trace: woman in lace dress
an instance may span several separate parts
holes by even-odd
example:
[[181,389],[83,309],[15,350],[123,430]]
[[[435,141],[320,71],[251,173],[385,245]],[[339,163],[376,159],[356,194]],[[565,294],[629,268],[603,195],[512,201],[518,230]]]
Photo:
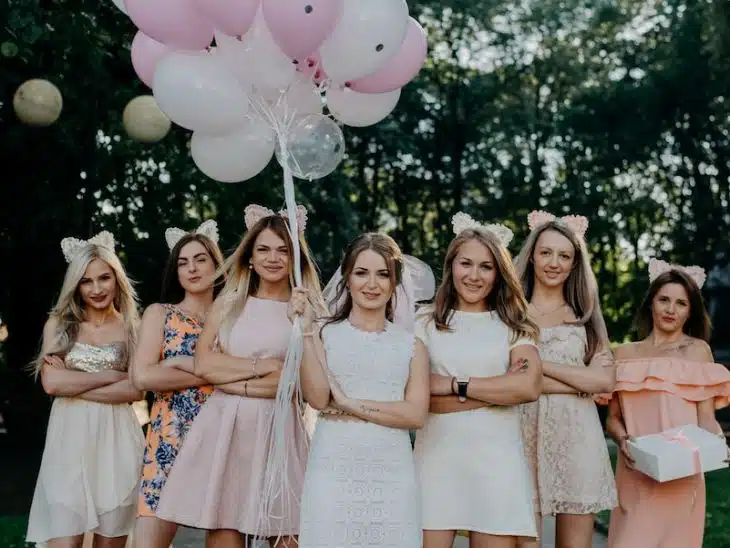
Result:
[[216,283],[215,272],[223,261],[217,242],[217,224],[209,219],[195,232],[185,233],[178,229],[167,229],[166,238],[170,251],[163,279],[162,304],[152,304],[145,310],[140,331],[140,340],[129,371],[136,388],[154,393],[150,427],[147,432],[147,444],[144,456],[134,540],[134,548],[169,548],[177,530],[177,524],[155,517],[160,495],[187,432],[212,390],[203,379],[194,374],[193,357],[197,340],[203,328],[204,319],[220,286],[221,278]]
[[595,404],[589,394],[612,391],[614,380],[614,368],[604,321],[601,313],[596,282],[583,238],[589,222],[583,216],[569,216],[558,219],[544,212],[532,212],[527,219],[531,232],[515,262],[530,306],[530,316],[540,327],[540,356],[543,366],[543,392],[538,401],[523,406],[523,433],[536,484],[536,509],[541,516],[556,516],[556,545],[574,548],[589,548],[592,542],[594,515],[601,510],[612,509],[616,504],[615,484],[603,431]]
[[[197,344],[194,373],[216,387],[190,427],[160,496],[156,517],[196,528],[208,529],[207,546],[211,548],[241,548],[252,545],[252,539],[267,539],[272,547],[294,548],[299,530],[299,502],[306,460],[306,433],[298,420],[286,434],[292,443],[288,444],[286,483],[297,496],[292,499],[283,495],[267,502],[264,477],[271,446],[271,421],[278,384],[292,329],[290,299],[292,292],[294,253],[287,219],[261,206],[251,205],[246,208],[245,221],[248,231],[236,250],[224,265],[226,284],[212,306]],[[297,216],[303,283],[315,301],[321,292],[318,277],[303,234],[306,224],[306,211],[301,207]],[[272,514],[261,520],[259,510],[265,501]]]
[[133,526],[136,496],[144,441],[138,421],[130,403],[141,400],[142,396],[127,378],[128,357],[134,346],[138,321],[136,295],[114,250],[114,239],[110,233],[103,232],[88,241],[66,238],[61,243],[68,266],[59,298],[44,328],[42,349],[36,365],[44,390],[54,398],[41,465],[29,517],[27,541],[53,548],[81,548],[85,531],[94,533],[94,546],[98,548],[123,548]]
[[403,258],[395,242],[383,234],[365,234],[355,239],[347,248],[341,269],[342,277],[335,302],[343,302],[321,329],[313,326],[311,308],[301,306],[305,328],[304,356],[301,367],[302,390],[308,403],[320,412],[310,451],[302,498],[300,548],[357,548],[362,547],[421,548],[421,534],[418,493],[409,429],[422,427],[428,408],[428,367],[426,349],[407,330],[392,323],[395,303],[393,297],[403,275]]
[[610,548],[658,547],[665,548],[702,548],[705,519],[705,483],[703,474],[661,483],[633,469],[627,443],[632,437],[658,433],[671,428],[693,424],[726,439],[715,417],[715,409],[727,406],[730,401],[730,374],[725,366],[715,363],[708,343],[710,326],[700,289],[705,279],[704,271],[698,267],[686,268],[651,259],[649,266],[650,287],[638,311],[636,323],[641,341],[619,346],[616,351],[617,379],[614,397],[610,402],[607,429],[620,448],[617,464],[618,507],[612,511],[608,542]]
[[428,348],[431,370],[431,413],[423,430],[417,433],[415,450],[422,494],[424,548],[451,548],[457,530],[468,531],[472,548],[514,548],[519,537],[536,537],[531,476],[525,455],[521,434],[519,404],[535,400],[540,394],[541,368],[536,347],[538,328],[527,316],[527,305],[506,246],[512,238],[512,232],[502,225],[481,225],[463,213],[457,213],[452,221],[456,235],[446,252],[442,282],[437,291],[434,304],[421,315],[416,325],[416,335]]

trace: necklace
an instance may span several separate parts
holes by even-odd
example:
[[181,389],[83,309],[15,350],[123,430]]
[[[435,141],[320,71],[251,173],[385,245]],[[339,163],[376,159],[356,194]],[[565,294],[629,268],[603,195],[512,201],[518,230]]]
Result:
[[99,321],[90,318],[86,321],[88,321],[97,329],[103,326],[106,322],[109,316],[113,314],[113,310],[110,312],[106,312]]
[[553,313],[563,307],[568,303],[563,302],[557,306],[548,311],[542,311],[537,305],[530,301],[530,305],[538,312],[537,317],[542,317]]

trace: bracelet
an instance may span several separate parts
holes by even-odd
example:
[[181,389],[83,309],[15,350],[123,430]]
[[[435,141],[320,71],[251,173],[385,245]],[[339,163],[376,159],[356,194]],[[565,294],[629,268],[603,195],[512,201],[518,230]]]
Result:
[[455,387],[456,380],[456,376],[452,376],[451,381],[451,393],[452,395],[456,395],[457,393],[457,391]]
[[248,381],[245,381],[243,386],[244,388],[244,397],[248,397],[247,386],[248,385]]
[[302,333],[302,337],[312,337],[315,335],[315,331],[313,330],[311,331]]
[[252,363],[252,371],[254,379],[259,377],[256,371],[256,365],[258,361],[258,357],[254,357]]

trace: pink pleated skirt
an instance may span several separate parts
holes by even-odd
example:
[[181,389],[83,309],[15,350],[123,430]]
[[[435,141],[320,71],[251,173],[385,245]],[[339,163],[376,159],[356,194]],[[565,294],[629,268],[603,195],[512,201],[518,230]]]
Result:
[[270,449],[270,422],[275,400],[242,397],[214,391],[193,422],[177,457],[161,494],[156,517],[191,527],[212,530],[227,529],[261,537],[298,535],[299,531],[300,502],[307,457],[307,438],[300,421],[294,421],[289,436],[286,476],[289,494],[280,493],[272,500],[268,517],[262,520],[261,511],[264,493],[264,473]]

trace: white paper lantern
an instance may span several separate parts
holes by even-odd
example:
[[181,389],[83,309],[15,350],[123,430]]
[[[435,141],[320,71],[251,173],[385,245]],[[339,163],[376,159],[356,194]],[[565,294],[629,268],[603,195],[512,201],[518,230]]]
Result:
[[144,143],[154,143],[163,139],[168,133],[171,127],[171,121],[160,109],[152,95],[141,95],[131,100],[124,109],[123,116],[123,125],[129,137],[134,140]]
[[25,82],[16,90],[13,100],[13,105],[17,116],[22,123],[32,126],[45,127],[54,123],[60,116],[63,105],[62,95],[55,85],[45,79],[32,79]]

